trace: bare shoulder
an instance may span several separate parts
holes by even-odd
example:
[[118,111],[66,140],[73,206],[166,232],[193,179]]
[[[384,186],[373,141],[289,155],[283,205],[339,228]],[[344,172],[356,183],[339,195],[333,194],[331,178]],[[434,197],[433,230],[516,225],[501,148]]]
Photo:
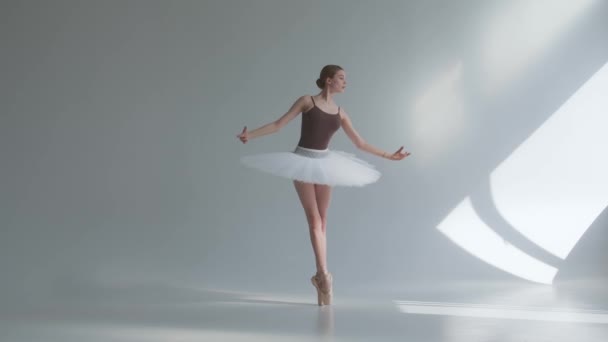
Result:
[[301,96],[300,96],[297,101],[302,103],[304,104],[308,104],[312,105],[313,103],[312,99],[312,95],[308,95],[306,94]]
[[289,113],[293,113],[298,114],[302,112],[304,112],[308,110],[313,106],[311,98],[310,100],[310,95],[302,95],[295,100],[291,106],[291,107],[288,112]]
[[277,122],[279,128],[284,126],[301,113],[307,110],[309,102],[313,103],[308,96],[304,95],[299,97],[291,106],[288,111],[275,121]]
[[299,106],[302,112],[306,112],[310,110],[310,109],[314,107],[314,104],[312,99],[312,95],[301,95],[296,102]]
[[349,120],[349,116],[346,110],[342,107],[340,107],[340,111],[339,112],[340,118],[342,121],[347,120]]

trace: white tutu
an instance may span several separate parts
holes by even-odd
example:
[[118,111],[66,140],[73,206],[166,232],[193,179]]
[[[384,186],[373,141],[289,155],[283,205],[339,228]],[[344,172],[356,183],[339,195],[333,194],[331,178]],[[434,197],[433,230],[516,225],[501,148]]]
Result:
[[377,181],[380,177],[380,172],[376,170],[374,166],[356,157],[352,154],[341,151],[308,149],[299,146],[292,152],[277,152],[253,155],[242,157],[241,160],[246,166],[278,176],[310,183],[337,186],[363,186]]

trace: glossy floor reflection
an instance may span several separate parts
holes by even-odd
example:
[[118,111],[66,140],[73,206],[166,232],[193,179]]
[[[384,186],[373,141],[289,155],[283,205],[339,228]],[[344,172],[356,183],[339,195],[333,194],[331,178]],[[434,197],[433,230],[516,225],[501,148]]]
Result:
[[535,341],[568,341],[603,342],[608,340],[608,294],[604,283],[595,281],[553,287],[523,284],[456,284],[436,286],[421,286],[365,297],[337,293],[334,306],[317,308],[313,294],[280,294],[237,292],[145,284],[76,292],[53,300],[4,305],[0,312],[0,341],[14,342],[31,341],[63,342],[78,341],[366,341]]

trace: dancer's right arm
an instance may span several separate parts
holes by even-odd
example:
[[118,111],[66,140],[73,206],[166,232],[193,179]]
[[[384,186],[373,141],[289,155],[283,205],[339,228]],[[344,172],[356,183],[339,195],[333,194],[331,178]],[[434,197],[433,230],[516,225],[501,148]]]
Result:
[[246,125],[241,133],[236,136],[244,143],[251,139],[270,134],[278,132],[278,131],[299,114],[304,111],[307,106],[307,100],[310,98],[306,96],[302,96],[296,100],[289,110],[278,119],[270,123],[260,127],[252,131],[248,132]]

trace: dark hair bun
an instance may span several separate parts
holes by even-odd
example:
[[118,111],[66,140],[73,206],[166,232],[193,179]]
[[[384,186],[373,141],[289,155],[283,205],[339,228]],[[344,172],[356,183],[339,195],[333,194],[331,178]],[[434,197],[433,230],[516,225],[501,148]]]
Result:
[[324,85],[320,78],[316,80],[316,85],[321,89],[325,88],[324,87]]
[[342,70],[343,70],[340,66],[336,65],[326,65],[321,70],[319,79],[317,79],[316,84],[319,88],[324,89],[324,88],[326,84],[325,80],[327,80],[327,78],[333,78],[337,71]]

